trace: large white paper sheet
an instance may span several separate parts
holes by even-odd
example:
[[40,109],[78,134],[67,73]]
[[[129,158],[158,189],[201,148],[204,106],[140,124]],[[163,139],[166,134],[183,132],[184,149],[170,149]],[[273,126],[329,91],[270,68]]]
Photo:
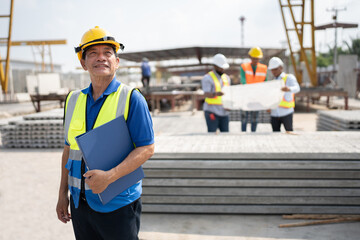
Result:
[[240,109],[246,111],[257,111],[277,108],[283,97],[284,92],[280,90],[284,85],[283,81],[274,80],[261,83],[249,84],[243,85],[239,85],[225,86],[222,90],[224,94],[222,98],[224,108],[233,110]]

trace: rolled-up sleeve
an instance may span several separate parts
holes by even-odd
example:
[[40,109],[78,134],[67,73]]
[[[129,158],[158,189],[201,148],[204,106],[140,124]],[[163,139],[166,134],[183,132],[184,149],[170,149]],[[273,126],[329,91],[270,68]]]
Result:
[[213,81],[209,74],[206,74],[203,78],[201,82],[202,86],[202,90],[205,92],[215,92],[215,88],[213,82]]
[[151,117],[146,100],[139,92],[135,90],[132,94],[131,99],[128,120],[127,118],[127,123],[131,137],[133,141],[137,147],[153,144],[154,142],[154,138],[153,125]]

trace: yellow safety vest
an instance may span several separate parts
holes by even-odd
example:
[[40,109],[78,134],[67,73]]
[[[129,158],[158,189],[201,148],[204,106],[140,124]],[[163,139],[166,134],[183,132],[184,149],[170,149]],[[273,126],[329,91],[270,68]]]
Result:
[[[86,107],[87,95],[82,93],[80,89],[77,91],[72,91],[69,95],[66,102],[65,116],[65,129],[66,139],[70,145],[70,149],[79,150],[79,148],[75,140],[75,137],[86,132]],[[106,99],[103,105],[100,110],[95,123],[94,128],[98,127],[112,120],[121,115],[124,115],[125,120],[127,120],[129,107],[130,97],[132,90],[130,87],[121,84],[118,88],[116,92],[111,93]],[[69,104],[70,101],[73,104]]]
[[[86,132],[86,109],[87,95],[81,92],[81,90],[71,91],[66,101],[64,127],[65,139],[70,146],[69,157],[66,167],[69,171],[68,180],[69,189],[74,200],[75,207],[78,207],[81,187],[81,167],[82,154],[76,142],[75,137]],[[130,98],[133,89],[121,83],[116,92],[109,94],[103,104],[99,112],[93,128],[96,128],[122,115],[123,115],[126,121],[128,117]],[[85,191],[86,198],[89,206],[95,209],[101,209],[102,205],[97,194],[94,194],[90,191]],[[85,190],[90,190],[89,186],[85,182]]]
[[[295,106],[294,93],[288,93],[286,91],[282,100],[279,105],[279,107],[286,108],[294,108]],[[289,101],[286,100],[285,95],[286,94],[291,94],[291,100]],[[288,74],[287,74],[281,79],[284,81],[284,82],[286,86],[286,82],[287,80]]]
[[[213,71],[210,71],[208,74],[211,76],[214,82],[215,88],[215,92],[221,92],[222,88],[221,84],[219,80]],[[212,98],[205,98],[205,102],[210,105],[222,105],[222,97],[220,96],[216,96]],[[223,84],[223,86],[229,86],[229,76],[226,74],[222,74],[221,77]]]

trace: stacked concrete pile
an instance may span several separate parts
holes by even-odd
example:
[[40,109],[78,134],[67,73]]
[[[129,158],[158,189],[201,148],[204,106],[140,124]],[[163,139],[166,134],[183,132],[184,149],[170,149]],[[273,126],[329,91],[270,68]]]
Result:
[[339,110],[335,111],[319,111],[318,113],[317,126],[317,130],[320,131],[360,131],[360,110],[347,111],[345,110]]
[[60,148],[64,146],[63,117],[63,109],[56,109],[56,110],[28,115],[16,120],[9,121],[7,125],[2,126],[0,129],[1,133],[2,145],[6,148]]
[[144,212],[170,213],[217,213],[242,214],[360,214],[360,170],[359,149],[353,144],[359,141],[360,135],[355,132],[316,132],[307,134],[295,135],[277,133],[249,135],[236,134],[188,135],[157,136],[156,141],[156,154],[142,166],[147,177],[143,180],[143,192],[142,199]]
[[[271,118],[270,113],[264,110],[265,111],[260,111],[259,114],[258,122],[261,123],[269,123],[271,122]],[[241,121],[242,117],[241,115],[242,111],[243,110],[234,110],[230,111],[230,121]],[[250,122],[251,115],[249,113],[248,118],[248,122]]]

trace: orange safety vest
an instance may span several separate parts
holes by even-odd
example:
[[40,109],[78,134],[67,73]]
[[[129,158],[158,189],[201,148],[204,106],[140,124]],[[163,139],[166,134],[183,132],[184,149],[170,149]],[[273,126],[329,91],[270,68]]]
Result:
[[[215,88],[215,92],[221,92],[222,88],[221,84],[217,77],[213,71],[210,71],[208,74],[211,76],[214,82]],[[210,105],[222,105],[222,97],[220,96],[216,96],[213,98],[205,98],[205,102]],[[222,74],[221,77],[223,84],[223,86],[229,86],[229,76],[226,74]]]
[[[279,107],[286,108],[294,108],[295,106],[294,93],[291,93],[291,99],[292,100],[288,101],[285,98],[285,94],[290,94],[290,93],[285,92],[284,96],[282,100],[279,105]],[[288,74],[287,74],[281,79],[284,81],[284,82],[286,86],[286,82],[287,80]]]
[[267,70],[267,66],[258,62],[256,70],[255,75],[252,68],[251,63],[242,63],[241,66],[245,73],[246,80],[246,84],[250,84],[264,82],[266,78]]

